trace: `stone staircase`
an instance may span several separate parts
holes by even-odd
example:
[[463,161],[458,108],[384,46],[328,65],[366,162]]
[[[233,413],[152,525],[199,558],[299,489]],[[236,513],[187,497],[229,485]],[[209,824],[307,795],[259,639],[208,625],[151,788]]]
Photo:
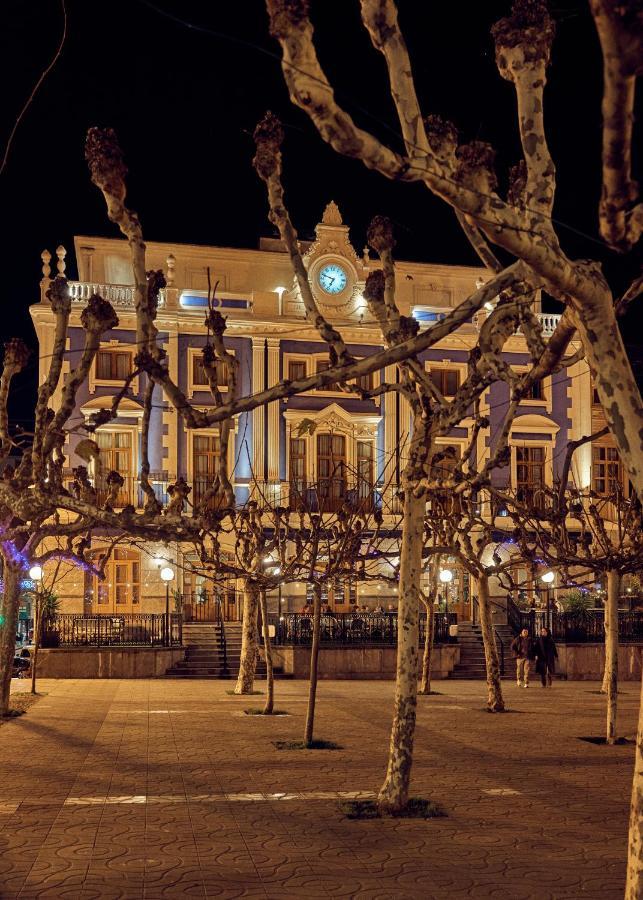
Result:
[[[466,622],[459,622],[458,627],[458,644],[460,648],[460,660],[453,669],[450,677],[456,679],[486,679],[486,668],[481,626]],[[511,658],[510,645],[514,635],[509,625],[496,625],[495,630],[503,646],[505,667],[504,673],[505,677],[510,677],[513,673],[513,663]]]
[[[224,624],[226,645],[225,666],[221,626],[217,623],[196,623],[183,625],[183,643],[186,648],[185,658],[177,663],[166,671],[166,677],[197,678],[236,678],[239,672],[241,647],[241,622],[226,622]],[[257,665],[256,675],[260,677],[265,674],[265,663],[260,659]]]

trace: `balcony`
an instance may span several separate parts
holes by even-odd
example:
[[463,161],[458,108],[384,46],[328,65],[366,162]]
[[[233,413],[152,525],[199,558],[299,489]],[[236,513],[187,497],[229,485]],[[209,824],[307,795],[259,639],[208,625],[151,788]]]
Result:
[[[117,510],[129,505],[142,510],[145,504],[145,494],[141,487],[140,478],[130,475],[122,475],[123,483],[117,492],[113,508]],[[171,499],[168,493],[168,486],[176,481],[178,477],[162,472],[150,472],[149,481],[157,500],[164,508]],[[213,475],[190,477],[182,476],[192,489],[189,498],[190,504],[198,504],[205,496],[212,483]],[[108,496],[110,488],[105,475],[96,476],[90,474],[89,479],[97,494],[97,502],[102,505]],[[73,472],[67,468],[63,473],[63,486],[68,489],[74,480]],[[219,497],[212,497],[207,504],[207,509],[217,509],[221,505]]]
[[[92,295],[97,294],[111,303],[114,308],[135,309],[135,285],[105,284],[93,282],[68,281],[68,287],[72,304],[86,304]],[[160,290],[158,308],[165,306],[165,290]]]
[[[541,325],[541,329],[543,338],[550,338],[553,334],[561,318],[561,314],[544,313],[540,312],[535,314]],[[473,317],[473,325],[479,330],[490,314],[488,310],[481,309]],[[518,328],[515,334],[522,334],[521,328]]]
[[295,511],[304,510],[315,513],[335,513],[345,509],[353,513],[366,514],[373,512],[381,503],[381,497],[374,485],[364,480],[344,478],[332,478],[309,482],[302,480],[295,480],[281,485],[281,504]]

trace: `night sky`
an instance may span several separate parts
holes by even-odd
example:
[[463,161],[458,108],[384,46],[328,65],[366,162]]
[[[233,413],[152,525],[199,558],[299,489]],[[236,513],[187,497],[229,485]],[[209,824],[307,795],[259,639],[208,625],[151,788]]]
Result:
[[[338,156],[322,142],[305,115],[289,103],[278,59],[278,45],[270,38],[263,0],[205,3],[194,0],[67,0],[68,32],[62,56],[37,95],[18,130],[0,186],[3,227],[2,339],[18,334],[36,349],[27,306],[37,300],[41,250],[63,243],[71,253],[74,233],[116,236],[98,192],[90,183],[83,155],[84,135],[92,124],[116,128],[129,168],[129,202],[140,214],[147,239],[255,248],[260,235],[271,235],[263,189],[252,168],[252,129],[267,108],[278,114],[286,126],[285,177],[291,213],[302,238],[310,237],[328,200],[336,199],[359,252],[370,217],[383,212],[396,222],[399,258],[445,263],[477,263],[449,208],[420,186],[393,185],[356,162]],[[423,111],[443,114],[457,124],[463,140],[486,140],[498,150],[497,170],[503,190],[508,168],[519,159],[513,87],[498,76],[489,29],[495,20],[508,12],[509,2],[433,4],[416,0],[399,0],[400,20],[409,44]],[[600,258],[617,292],[641,269],[641,253],[617,260],[597,243],[596,207],[599,190],[601,63],[598,43],[586,2],[563,0],[551,8],[559,24],[546,98],[549,143],[558,169],[559,188],[555,213],[564,250],[573,257]],[[387,95],[385,65],[360,24],[358,0],[318,0],[312,3],[321,59],[341,101],[358,122],[399,148],[395,113]],[[1,64],[4,97],[0,133],[3,148],[20,108],[56,48],[62,29],[61,0],[4,0]],[[639,376],[641,372],[641,313],[629,314],[623,329]],[[28,418],[35,383],[36,363],[18,381],[19,417]]]

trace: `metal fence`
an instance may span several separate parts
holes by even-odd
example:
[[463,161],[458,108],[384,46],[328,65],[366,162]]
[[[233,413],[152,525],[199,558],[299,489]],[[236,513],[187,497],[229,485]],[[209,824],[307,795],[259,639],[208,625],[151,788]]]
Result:
[[60,614],[43,623],[42,647],[81,646],[182,646],[182,619],[180,614],[172,613],[167,621],[165,614],[128,614],[100,615]]
[[[591,609],[580,612],[564,612],[540,610],[523,611],[508,604],[508,621],[516,634],[525,627],[533,637],[538,635],[542,627],[550,627],[554,640],[563,643],[603,643],[605,639],[604,620],[604,609]],[[619,611],[619,642],[643,642],[643,613]]]
[[[324,644],[397,646],[398,620],[397,613],[349,613],[345,614],[333,613],[321,615],[320,642]],[[313,620],[311,615],[296,613],[282,615],[276,625],[276,644],[287,644],[308,645],[312,642]],[[435,613],[434,643],[457,642],[457,636],[451,636],[449,626],[457,624],[457,616],[453,613]],[[423,644],[425,638],[426,616],[420,616],[419,643]]]

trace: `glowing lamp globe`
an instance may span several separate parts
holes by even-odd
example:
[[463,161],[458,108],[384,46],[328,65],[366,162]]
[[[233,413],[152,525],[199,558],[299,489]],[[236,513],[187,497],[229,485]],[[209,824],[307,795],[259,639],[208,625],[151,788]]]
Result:
[[555,573],[552,571],[548,571],[541,576],[541,580],[546,584],[550,584],[554,581],[555,577]]
[[163,567],[160,572],[160,576],[163,582],[168,583],[174,579],[174,572],[172,568],[168,567]]
[[450,583],[453,578],[453,574],[451,570],[447,569],[442,569],[444,570],[440,570],[439,577],[441,583],[446,584]]
[[35,565],[30,568],[29,572],[29,576],[32,581],[38,582],[42,580],[43,576],[43,571],[42,567],[38,565]]

